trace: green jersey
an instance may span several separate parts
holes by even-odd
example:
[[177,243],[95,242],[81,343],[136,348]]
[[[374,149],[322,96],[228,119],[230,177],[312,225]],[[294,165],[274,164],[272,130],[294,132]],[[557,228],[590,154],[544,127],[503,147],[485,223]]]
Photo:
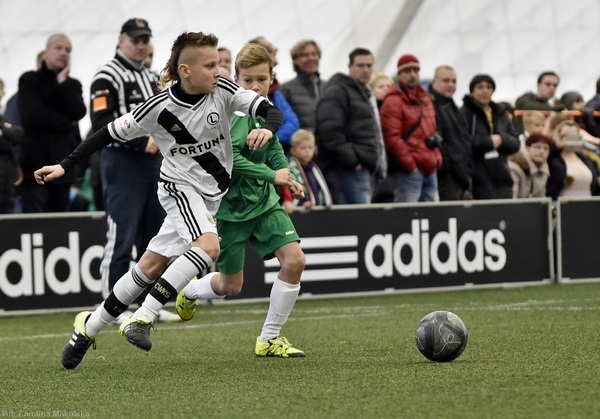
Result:
[[233,115],[231,122],[231,133],[233,153],[233,168],[230,187],[223,199],[217,214],[217,219],[236,222],[245,221],[255,218],[279,203],[280,198],[273,184],[276,170],[289,167],[288,162],[278,138],[274,135],[266,145],[256,150],[250,150],[246,143],[246,138],[250,131],[256,128],[260,128],[264,122],[264,118],[254,118],[247,116]]

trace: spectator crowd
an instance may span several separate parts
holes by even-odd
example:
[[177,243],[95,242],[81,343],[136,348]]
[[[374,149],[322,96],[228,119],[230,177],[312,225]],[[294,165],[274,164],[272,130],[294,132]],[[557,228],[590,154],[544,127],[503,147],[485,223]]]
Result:
[[[283,122],[276,134],[296,180],[304,187],[304,198],[296,199],[286,188],[277,188],[283,208],[288,212],[344,204],[500,199],[597,195],[600,190],[600,116],[600,78],[595,89],[598,93],[587,101],[579,92],[568,90],[559,96],[560,75],[542,68],[534,88],[516,98],[514,103],[494,101],[495,81],[492,74],[474,74],[469,81],[469,92],[458,98],[456,70],[446,63],[439,63],[431,77],[422,78],[420,58],[407,52],[398,58],[394,75],[378,71],[377,57],[361,45],[348,52],[347,71],[337,73],[325,80],[318,69],[323,52],[315,39],[298,40],[288,53],[297,77],[290,80],[278,80],[275,73],[267,98],[283,112]],[[18,81],[18,92],[3,105],[4,87],[0,79],[0,213],[60,212],[99,209],[106,210],[112,254],[106,256],[107,272],[113,267],[117,277],[127,266],[132,245],[142,248],[158,228],[164,215],[155,196],[162,157],[151,137],[142,137],[126,147],[110,145],[60,181],[42,187],[33,180],[34,169],[56,163],[83,141],[78,124],[88,114],[94,131],[158,93],[158,74],[150,69],[153,53],[149,22],[134,17],[123,24],[114,57],[101,58],[89,92],[82,92],[82,84],[70,75],[71,42],[66,34],[52,34],[37,59],[35,70],[24,72]],[[221,77],[234,81],[236,52],[219,45]],[[278,47],[260,34],[247,42],[264,47],[277,66]],[[94,193],[82,196],[81,187],[93,189]]]

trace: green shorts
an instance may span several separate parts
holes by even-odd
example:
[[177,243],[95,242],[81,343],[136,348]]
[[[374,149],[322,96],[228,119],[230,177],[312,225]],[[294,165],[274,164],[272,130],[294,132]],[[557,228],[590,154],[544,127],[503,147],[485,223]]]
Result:
[[234,222],[217,219],[217,228],[221,241],[221,249],[217,264],[218,270],[225,274],[232,274],[242,271],[244,266],[246,242],[249,241],[260,256],[265,260],[275,257],[274,252],[283,245],[293,242],[299,242],[300,239],[290,218],[281,205],[277,204],[261,215],[248,221]]

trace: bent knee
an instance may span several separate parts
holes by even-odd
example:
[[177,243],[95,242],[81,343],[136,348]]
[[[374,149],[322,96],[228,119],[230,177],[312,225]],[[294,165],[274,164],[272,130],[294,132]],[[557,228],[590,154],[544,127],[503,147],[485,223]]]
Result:
[[244,283],[244,277],[242,272],[232,275],[227,275],[221,274],[221,286],[224,294],[228,297],[233,297],[239,294],[242,290],[242,286]]
[[145,253],[142,257],[137,263],[138,267],[146,277],[150,280],[154,281],[158,279],[163,273],[168,266],[169,258],[167,258],[157,254],[151,254]]
[[242,289],[242,285],[240,284],[228,284],[225,288],[225,295],[229,297],[237,296],[241,291]]
[[306,255],[302,252],[298,252],[290,255],[283,261],[282,268],[290,272],[300,273],[304,270],[306,263]]
[[192,243],[192,247],[197,247],[201,249],[215,262],[219,256],[220,252],[220,246],[218,236],[212,233],[208,233],[203,235],[193,242]]
[[212,260],[214,262],[218,259],[220,252],[220,248],[217,244],[217,246],[208,248],[203,248],[203,249],[205,252]]

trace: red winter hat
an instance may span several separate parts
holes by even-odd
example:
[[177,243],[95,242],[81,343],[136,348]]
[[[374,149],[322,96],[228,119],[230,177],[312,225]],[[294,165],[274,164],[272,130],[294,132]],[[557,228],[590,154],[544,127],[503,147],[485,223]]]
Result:
[[397,64],[397,68],[398,72],[399,72],[407,68],[413,67],[416,68],[420,69],[420,63],[418,59],[418,58],[411,54],[405,54],[400,57]]

